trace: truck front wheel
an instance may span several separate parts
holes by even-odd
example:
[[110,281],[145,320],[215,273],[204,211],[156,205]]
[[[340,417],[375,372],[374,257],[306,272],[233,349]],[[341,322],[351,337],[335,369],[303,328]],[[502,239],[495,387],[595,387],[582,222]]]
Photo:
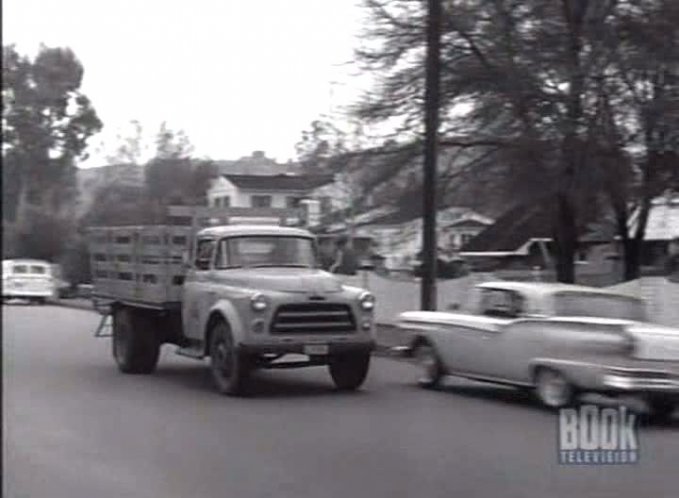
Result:
[[227,324],[220,322],[214,326],[211,332],[209,344],[210,368],[213,380],[218,391],[222,394],[234,396],[241,395],[245,393],[250,371],[249,364],[246,356],[239,352],[235,344],[230,330]]
[[121,372],[131,374],[151,374],[155,369],[159,358],[160,346],[152,322],[140,312],[127,308],[119,308],[114,311],[113,318],[113,338],[112,342],[114,358]]
[[369,369],[370,359],[370,353],[355,353],[338,355],[331,357],[328,365],[330,374],[336,387],[340,390],[350,391],[358,389],[362,384],[366,378]]

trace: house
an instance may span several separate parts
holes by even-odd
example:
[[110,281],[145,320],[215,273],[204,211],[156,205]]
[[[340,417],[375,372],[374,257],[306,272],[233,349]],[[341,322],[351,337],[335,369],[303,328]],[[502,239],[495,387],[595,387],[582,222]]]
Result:
[[[549,270],[553,268],[553,247],[551,209],[545,202],[520,205],[511,209],[462,247],[460,255],[470,260],[479,268],[491,268],[495,270],[530,270],[537,267]],[[621,275],[621,261],[622,249],[613,224],[604,219],[590,225],[582,234],[576,262],[576,272],[580,281],[603,282]],[[679,195],[654,199],[651,203],[642,251],[642,266],[660,266],[666,260],[671,242],[679,236]],[[638,222],[638,210],[629,217],[630,234],[634,231]]]
[[526,203],[515,207],[507,211],[492,224],[483,229],[474,237],[470,239],[461,247],[460,255],[482,266],[489,265],[498,268],[508,269],[531,268],[535,266],[545,267],[551,265],[552,224],[550,208],[542,203]]
[[288,174],[268,175],[243,175],[227,174],[215,178],[207,192],[208,206],[214,207],[282,208],[295,209],[301,209],[307,225],[312,226],[319,223],[321,208],[326,201],[322,198],[314,198],[314,191],[321,186],[332,182],[332,175],[292,175]]
[[[422,233],[423,227],[422,208],[414,206],[410,209],[392,209],[364,220],[357,219],[355,231],[358,236],[368,237],[373,240],[373,250],[385,258],[384,267],[390,270],[412,270],[417,260],[417,256],[422,248]],[[473,237],[493,222],[493,220],[466,207],[447,207],[439,210],[437,214],[437,242],[442,257],[450,259],[455,256],[463,241]]]

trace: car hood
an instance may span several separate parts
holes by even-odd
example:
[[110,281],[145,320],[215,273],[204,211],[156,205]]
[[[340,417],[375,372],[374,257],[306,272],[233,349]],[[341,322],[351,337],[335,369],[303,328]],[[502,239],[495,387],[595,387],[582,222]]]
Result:
[[338,292],[342,291],[342,282],[335,276],[322,270],[303,268],[246,268],[220,271],[217,279],[222,281],[226,284],[266,291],[264,290],[287,292],[321,294]]

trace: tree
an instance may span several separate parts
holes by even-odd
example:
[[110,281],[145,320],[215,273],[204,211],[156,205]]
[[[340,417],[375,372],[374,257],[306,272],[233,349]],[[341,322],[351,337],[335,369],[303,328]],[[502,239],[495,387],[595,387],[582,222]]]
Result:
[[[574,260],[579,234],[596,213],[589,209],[597,195],[596,189],[607,175],[594,160],[608,150],[623,158],[628,150],[610,141],[612,135],[604,133],[604,99],[614,87],[606,84],[622,61],[634,65],[636,59],[615,45],[625,15],[641,22],[647,15],[656,22],[661,14],[646,6],[667,3],[662,0],[450,0],[444,3],[447,14],[443,32],[441,111],[445,144],[451,136],[461,147],[477,147],[492,152],[471,171],[486,168],[484,175],[494,177],[491,186],[504,184],[507,188],[500,191],[513,203],[543,196],[550,198],[558,280],[571,282],[575,279]],[[398,0],[387,4],[378,0],[366,0],[373,23],[367,33],[370,43],[358,51],[359,60],[380,76],[379,90],[362,101],[358,109],[359,117],[373,121],[400,118],[401,126],[417,133],[421,132],[423,75],[424,19],[423,1]],[[631,163],[624,161],[609,161],[619,178],[627,175]],[[639,45],[631,36],[625,38],[633,46]],[[665,48],[673,46],[666,40],[660,44]],[[631,27],[631,33],[639,33],[638,27]]]
[[295,146],[298,160],[307,172],[319,172],[327,169],[328,163],[332,158],[347,152],[347,136],[330,122],[322,120],[314,120],[310,125],[310,129],[303,131],[301,140]]
[[209,160],[200,161],[190,158],[193,148],[188,138],[184,132],[171,130],[164,122],[157,135],[155,156],[145,165],[145,176],[146,192],[155,204],[157,209],[162,211],[168,204],[206,204],[206,193],[211,181],[217,174],[216,166]]
[[[19,54],[13,46],[3,46],[2,118],[3,130],[3,220],[15,225],[19,241],[17,250],[21,255],[32,249],[32,238],[43,229],[46,213],[54,221],[64,221],[64,230],[70,224],[66,222],[72,213],[72,201],[75,197],[75,160],[84,157],[88,138],[100,130],[102,125],[89,99],[79,90],[85,69],[70,49],[42,47],[33,61]],[[50,238],[50,247],[41,248],[44,258],[53,259],[61,248]]]
[[[602,130],[607,138],[608,148],[603,158],[605,189],[614,212],[617,230],[624,252],[624,279],[629,280],[639,278],[644,236],[652,200],[666,190],[676,188],[679,171],[679,53],[676,49],[679,39],[679,6],[670,0],[638,0],[625,3],[625,7],[617,17],[614,27],[617,36],[612,46],[613,66],[606,78],[601,78],[601,94],[598,102],[602,110]],[[628,162],[638,174],[623,173],[619,165]],[[630,217],[636,211],[636,224],[630,228]]]

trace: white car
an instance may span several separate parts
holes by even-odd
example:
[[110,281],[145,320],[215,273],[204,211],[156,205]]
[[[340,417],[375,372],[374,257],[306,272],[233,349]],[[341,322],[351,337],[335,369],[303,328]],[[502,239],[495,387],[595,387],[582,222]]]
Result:
[[2,296],[3,300],[14,299],[26,299],[41,304],[45,303],[47,299],[55,298],[56,292],[56,287],[55,280],[52,273],[52,267],[51,263],[41,260],[27,259],[12,259],[10,260],[3,260],[2,267]]
[[553,283],[489,282],[477,286],[478,306],[474,314],[416,311],[400,314],[398,325],[409,338],[408,346],[400,349],[419,360],[424,372],[420,382],[425,386],[435,386],[445,374],[533,389],[544,405],[555,408],[570,404],[580,392],[596,392],[612,395],[638,395],[644,397],[655,415],[670,416],[679,400],[679,329],[646,323],[643,302],[639,299],[589,287]]

